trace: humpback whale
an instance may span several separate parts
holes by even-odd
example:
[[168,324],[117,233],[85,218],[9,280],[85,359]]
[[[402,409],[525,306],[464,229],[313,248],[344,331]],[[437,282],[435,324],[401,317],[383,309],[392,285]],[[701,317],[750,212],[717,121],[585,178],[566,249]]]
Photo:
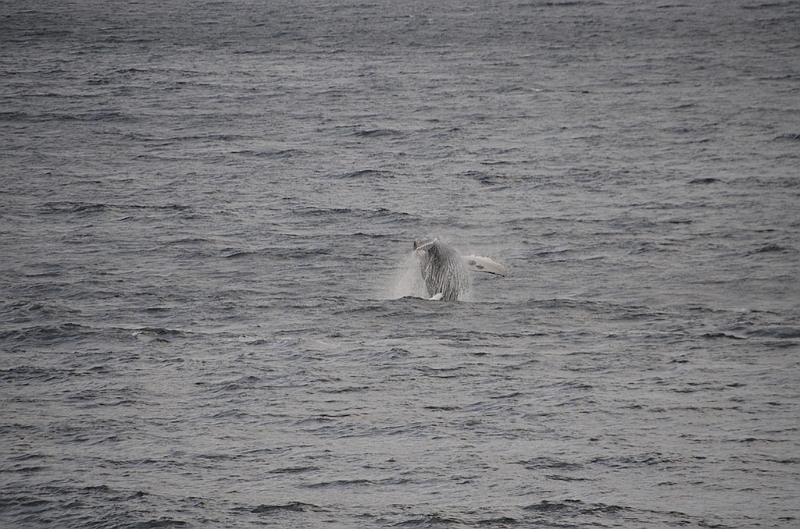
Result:
[[462,257],[452,246],[437,238],[414,241],[414,254],[420,258],[420,269],[428,293],[432,300],[441,299],[447,301],[462,300],[469,291],[470,283],[469,270],[477,271],[506,276],[507,272],[503,266],[486,257],[471,255]]

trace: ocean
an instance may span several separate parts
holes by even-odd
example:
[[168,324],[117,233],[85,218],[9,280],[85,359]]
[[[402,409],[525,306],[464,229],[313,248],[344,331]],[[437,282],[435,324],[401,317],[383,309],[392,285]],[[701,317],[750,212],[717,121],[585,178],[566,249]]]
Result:
[[[797,527],[800,522],[800,14],[796,0],[578,1],[420,0],[1,1],[0,14],[0,527],[21,528],[279,527],[284,528]],[[462,253],[488,256],[508,268],[508,277],[474,273],[466,300],[429,301],[412,244],[436,236]]]

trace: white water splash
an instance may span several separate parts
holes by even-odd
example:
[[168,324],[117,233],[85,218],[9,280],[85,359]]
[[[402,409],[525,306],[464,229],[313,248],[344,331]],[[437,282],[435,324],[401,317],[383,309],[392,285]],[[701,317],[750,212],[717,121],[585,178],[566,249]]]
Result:
[[411,252],[399,263],[396,271],[394,281],[389,290],[388,299],[396,299],[409,296],[427,298],[427,293],[423,279],[420,270],[420,264],[418,256]]

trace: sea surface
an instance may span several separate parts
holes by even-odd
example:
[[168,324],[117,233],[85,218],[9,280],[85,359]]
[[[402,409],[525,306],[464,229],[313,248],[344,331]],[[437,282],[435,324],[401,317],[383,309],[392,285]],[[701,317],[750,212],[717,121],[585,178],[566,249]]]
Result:
[[[800,3],[794,0],[517,0],[229,0],[211,1],[1,0],[0,5],[0,526],[11,528],[271,527],[300,528],[800,527]],[[508,267],[508,277],[474,274],[467,301],[428,301],[412,251],[413,240],[435,235],[465,254],[486,255]]]

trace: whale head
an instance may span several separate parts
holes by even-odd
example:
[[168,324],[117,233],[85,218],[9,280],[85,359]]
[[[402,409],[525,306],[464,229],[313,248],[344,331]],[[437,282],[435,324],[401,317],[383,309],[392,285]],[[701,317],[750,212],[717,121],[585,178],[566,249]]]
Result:
[[431,239],[427,238],[414,242],[414,253],[419,256],[421,273],[425,283],[428,294],[433,298],[449,301],[454,300],[462,300],[468,294],[470,286],[470,280],[467,268],[463,259],[455,249],[445,242],[437,238]]

